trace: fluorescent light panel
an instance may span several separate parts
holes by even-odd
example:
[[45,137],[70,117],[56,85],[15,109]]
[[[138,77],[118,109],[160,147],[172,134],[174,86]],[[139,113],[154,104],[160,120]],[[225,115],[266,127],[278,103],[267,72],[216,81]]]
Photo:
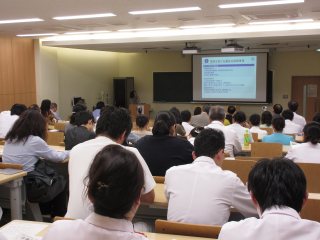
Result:
[[59,34],[55,33],[34,33],[32,34],[19,34],[15,36],[20,37],[26,37],[41,36],[54,36]]
[[128,32],[143,31],[152,31],[163,30],[167,30],[171,28],[165,27],[160,27],[158,28],[143,28],[137,29],[139,28],[135,29],[126,29],[118,30],[118,32]]
[[292,23],[297,23],[312,22],[315,20],[311,19],[292,19],[290,20],[286,20],[270,21],[263,21],[251,22],[248,24],[253,25],[258,25],[271,24],[275,24]]
[[26,19],[20,19],[4,20],[0,20],[0,24],[4,24],[19,23],[31,22],[35,22],[44,21],[43,19],[37,18],[30,18]]
[[150,10],[134,11],[130,11],[129,14],[136,15],[148,14],[163,13],[181,12],[190,11],[196,11],[201,10],[201,8],[196,6],[197,7],[189,7],[179,8],[161,9]]
[[98,18],[109,17],[116,16],[115,14],[111,13],[102,13],[100,14],[95,14],[83,15],[67,16],[63,16],[53,17],[53,19],[58,20],[66,20],[81,19]]
[[222,27],[228,27],[235,26],[235,24],[233,23],[228,23],[224,24],[219,24],[203,25],[198,25],[182,26],[178,27],[182,29],[187,29],[202,28],[207,28]]
[[76,32],[69,32],[63,33],[68,35],[83,34],[93,34],[106,33],[111,32],[106,30],[102,30],[100,31],[90,31]]
[[288,4],[302,3],[305,1],[303,0],[278,0],[274,1],[269,1],[251,2],[242,3],[230,4],[223,4],[217,6],[220,8],[237,8],[248,7],[265,6],[275,5]]

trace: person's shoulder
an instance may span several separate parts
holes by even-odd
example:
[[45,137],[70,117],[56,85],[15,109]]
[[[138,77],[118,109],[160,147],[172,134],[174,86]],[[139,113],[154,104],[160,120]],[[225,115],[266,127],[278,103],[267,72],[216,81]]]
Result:
[[77,234],[73,231],[75,231],[75,229],[79,229],[86,228],[86,223],[85,221],[81,219],[76,219],[78,220],[59,220],[54,222],[51,226],[47,234],[47,235],[44,236],[44,239],[53,239],[54,236],[56,235],[61,236],[61,234]]
[[242,231],[246,231],[253,228],[255,223],[260,220],[254,217],[250,217],[240,221],[233,221],[225,223],[222,227],[220,234],[221,239],[230,239],[225,237],[231,236],[235,236],[234,237],[239,234],[241,234]]

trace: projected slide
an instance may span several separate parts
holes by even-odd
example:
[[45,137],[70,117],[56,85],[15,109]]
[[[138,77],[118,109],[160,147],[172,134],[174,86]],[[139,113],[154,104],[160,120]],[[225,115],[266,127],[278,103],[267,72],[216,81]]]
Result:
[[239,99],[243,98],[248,99],[257,99],[256,93],[257,61],[257,56],[224,56],[222,57],[206,57],[202,58],[201,69],[202,67],[202,95],[201,93],[203,99],[209,98],[211,99],[215,98],[224,99]]

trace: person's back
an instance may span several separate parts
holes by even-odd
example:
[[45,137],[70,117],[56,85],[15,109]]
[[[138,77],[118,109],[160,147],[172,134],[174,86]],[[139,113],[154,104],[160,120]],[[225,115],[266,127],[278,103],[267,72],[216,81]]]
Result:
[[288,108],[293,112],[294,116],[292,120],[294,123],[300,125],[302,129],[306,124],[306,121],[304,117],[296,113],[297,109],[298,111],[298,106],[299,106],[298,102],[294,100],[292,100],[288,102]]
[[202,112],[200,114],[192,116],[190,122],[191,125],[195,127],[204,127],[209,124],[210,120],[209,119],[209,112],[210,106],[206,105],[205,104],[202,108]]
[[25,105],[21,104],[14,104],[11,108],[11,110],[9,111],[2,111],[0,114],[0,138],[4,138],[12,127],[15,122],[23,112],[27,110],[27,108]]
[[251,125],[250,132],[251,133],[257,133],[258,135],[258,139],[262,139],[263,137],[267,135],[267,131],[265,130],[263,130],[259,128],[260,122],[260,115],[258,114],[252,114],[249,119]]
[[282,112],[282,116],[285,120],[285,126],[283,130],[283,133],[286,134],[296,134],[302,132],[302,126],[297,124],[293,122],[294,114],[291,110],[287,109]]
[[285,120],[281,117],[276,117],[272,120],[272,124],[274,131],[274,133],[270,135],[265,136],[262,138],[262,142],[276,143],[280,143],[284,145],[290,145],[290,142],[293,142],[294,140],[292,136],[286,135],[282,133],[283,130],[285,126]]

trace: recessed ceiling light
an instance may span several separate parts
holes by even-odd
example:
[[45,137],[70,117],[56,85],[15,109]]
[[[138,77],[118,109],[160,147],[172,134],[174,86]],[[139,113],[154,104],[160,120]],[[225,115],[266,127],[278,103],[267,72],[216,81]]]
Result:
[[183,8],[179,8],[161,9],[150,10],[136,11],[130,11],[129,14],[136,15],[146,14],[163,13],[181,12],[188,11],[197,11],[202,9],[199,7],[185,7]]
[[292,23],[299,23],[308,22],[312,22],[315,20],[311,19],[293,19],[289,20],[285,20],[271,21],[262,21],[252,22],[248,23],[251,25],[256,25],[271,24],[275,24]]
[[287,4],[302,3],[305,1],[303,0],[278,0],[274,1],[269,1],[251,2],[242,3],[228,4],[223,4],[217,6],[220,8],[238,8],[247,7],[264,6],[274,5]]
[[318,52],[320,52],[320,48],[315,50]]
[[111,13],[102,13],[100,14],[95,14],[83,15],[67,16],[63,16],[53,17],[53,19],[58,20],[67,20],[80,19],[97,18],[109,17],[116,16],[115,14]]
[[139,28],[135,29],[126,29],[118,30],[118,32],[128,32],[143,31],[152,31],[163,30],[167,30],[171,28],[165,27],[160,27],[158,28],[143,28],[137,29]]
[[26,37],[41,36],[54,36],[59,34],[55,33],[35,33],[33,34],[19,34],[15,36],[20,37]]
[[111,31],[102,30],[100,31],[90,31],[76,32],[69,32],[63,33],[68,35],[77,34],[92,34],[103,33],[107,33]]
[[4,20],[0,20],[0,24],[4,24],[17,23],[31,22],[35,22],[44,21],[43,19],[37,18],[31,18],[27,19],[20,19]]
[[203,25],[198,25],[182,26],[178,27],[182,29],[187,29],[202,28],[207,28],[222,27],[228,27],[235,26],[235,24],[233,23],[230,23],[226,24],[219,24]]

